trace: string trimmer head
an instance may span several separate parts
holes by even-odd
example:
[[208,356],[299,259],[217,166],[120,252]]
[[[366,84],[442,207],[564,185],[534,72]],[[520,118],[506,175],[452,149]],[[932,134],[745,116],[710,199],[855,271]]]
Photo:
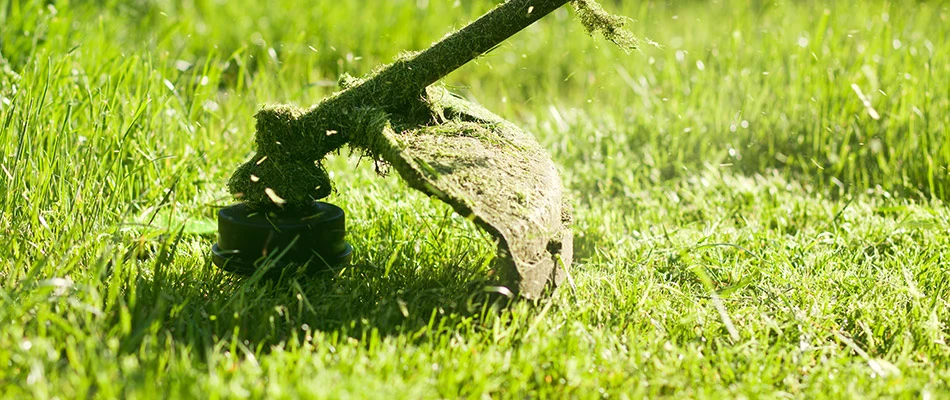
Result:
[[[229,190],[242,204],[223,209],[219,215],[220,240],[214,249],[216,264],[234,272],[251,273],[269,259],[271,265],[304,264],[326,269],[348,263],[350,249],[343,240],[342,209],[329,214],[313,212],[332,206],[318,201],[332,192],[332,183],[322,163],[326,155],[348,145],[377,160],[389,163],[410,186],[447,203],[458,213],[469,218],[496,239],[500,256],[497,268],[513,290],[527,297],[537,297],[547,285],[557,286],[571,262],[571,212],[555,165],[533,136],[484,109],[430,85],[561,6],[569,0],[510,0],[422,52],[404,56],[364,79],[341,78],[344,89],[306,110],[284,105],[267,107],[257,113],[256,155],[238,168],[229,182]],[[635,40],[621,28],[626,19],[607,14],[592,0],[571,1],[588,31],[597,31],[626,49],[635,48]]]

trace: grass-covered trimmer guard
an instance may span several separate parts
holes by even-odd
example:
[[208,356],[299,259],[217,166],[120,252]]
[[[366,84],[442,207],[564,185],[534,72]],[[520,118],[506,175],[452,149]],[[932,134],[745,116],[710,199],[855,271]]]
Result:
[[[460,214],[470,218],[497,239],[500,260],[497,268],[513,289],[526,297],[537,297],[548,284],[558,285],[572,257],[571,207],[566,202],[557,168],[533,136],[484,109],[430,85],[561,6],[570,0],[510,0],[420,53],[405,55],[363,79],[344,77],[340,80],[344,89],[306,110],[284,105],[266,107],[256,114],[256,155],[236,170],[229,182],[229,191],[243,203],[219,211],[219,242],[213,247],[215,264],[238,273],[252,273],[264,257],[325,267],[347,263],[351,249],[344,240],[343,211],[319,200],[330,195],[333,186],[322,163],[325,156],[347,144],[374,158],[389,163],[410,186],[449,204]],[[573,0],[574,9],[589,32],[599,31],[625,49],[635,48],[635,39],[621,28],[626,19],[607,14],[594,0]]]

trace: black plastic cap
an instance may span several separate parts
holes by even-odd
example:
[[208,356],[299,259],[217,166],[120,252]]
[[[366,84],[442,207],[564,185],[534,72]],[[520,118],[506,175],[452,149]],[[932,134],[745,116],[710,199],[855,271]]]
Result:
[[292,264],[309,266],[308,271],[328,270],[348,266],[352,253],[352,248],[345,240],[345,213],[340,207],[324,202],[314,202],[308,209],[276,213],[254,211],[242,203],[222,208],[218,213],[218,243],[212,247],[212,260],[215,265],[227,271],[243,275],[252,275],[266,259],[275,263],[270,275],[279,274],[283,268]]

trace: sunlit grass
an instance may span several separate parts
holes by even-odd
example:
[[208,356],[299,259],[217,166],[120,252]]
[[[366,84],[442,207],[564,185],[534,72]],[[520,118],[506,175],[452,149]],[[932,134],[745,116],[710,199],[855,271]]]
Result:
[[586,35],[565,8],[448,78],[443,83],[536,134],[558,163],[575,201],[576,260],[569,283],[540,303],[490,304],[492,247],[486,235],[439,203],[409,190],[393,176],[378,178],[371,163],[337,155],[328,165],[339,187],[329,200],[345,208],[357,267],[332,277],[265,282],[233,278],[209,265],[215,207],[230,203],[224,186],[232,170],[252,152],[253,112],[266,102],[313,103],[332,91],[339,73],[363,74],[405,50],[418,50],[491,7],[492,2],[322,2],[303,8],[293,2],[134,1],[93,5],[16,1],[0,2],[0,323],[0,389],[5,397],[353,397],[601,396],[762,397],[944,396],[948,395],[950,259],[950,176],[950,42],[950,8],[942,2],[609,2],[604,7],[633,18],[635,34],[661,44],[630,55]]

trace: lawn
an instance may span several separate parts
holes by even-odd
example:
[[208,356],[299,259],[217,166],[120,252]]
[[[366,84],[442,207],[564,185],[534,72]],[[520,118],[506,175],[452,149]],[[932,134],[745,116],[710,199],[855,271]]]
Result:
[[657,42],[629,55],[599,38],[589,38],[566,6],[441,82],[536,135],[558,164],[575,210],[575,262],[564,285],[539,301],[493,302],[493,244],[470,222],[390,176],[377,176],[373,162],[343,152],[328,163],[338,189],[328,200],[346,209],[355,266],[333,276],[265,281],[228,276],[210,263],[217,208],[233,202],[225,189],[229,175],[253,153],[254,112],[267,103],[313,104],[334,91],[340,74],[362,75],[408,50],[419,50],[494,6],[494,1],[320,1],[303,8],[293,1],[107,0],[88,2],[1,0],[0,16],[0,398],[260,398],[654,397],[937,398],[950,396],[950,20],[950,3],[939,1],[602,1],[607,9],[635,20],[628,26],[639,37]]

